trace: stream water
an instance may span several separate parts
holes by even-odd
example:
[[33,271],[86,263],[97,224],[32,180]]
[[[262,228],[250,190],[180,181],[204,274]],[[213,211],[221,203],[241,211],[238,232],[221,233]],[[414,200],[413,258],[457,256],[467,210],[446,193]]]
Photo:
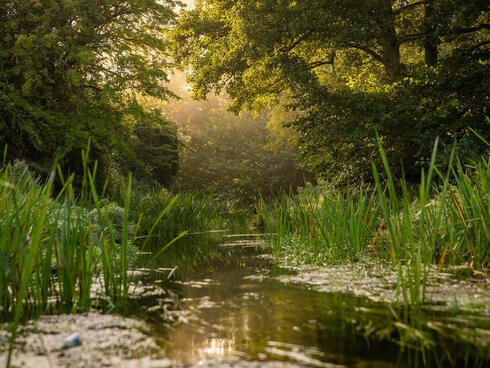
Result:
[[[185,274],[170,283],[171,296],[175,302],[174,312],[178,314],[178,322],[165,326],[156,319],[152,321],[155,334],[160,335],[160,343],[169,358],[183,364],[195,364],[204,360],[220,361],[224,360],[287,361],[307,367],[334,367],[338,366],[379,367],[446,366],[450,363],[469,366],[488,366],[488,352],[475,350],[474,344],[461,345],[461,340],[437,336],[437,347],[429,342],[424,346],[423,332],[421,338],[409,348],[400,346],[400,332],[394,319],[397,314],[387,303],[377,302],[348,293],[314,291],[309,286],[284,282],[284,275],[292,272],[275,266],[263,245],[264,241],[260,234],[223,234],[218,246],[224,255],[214,260],[211,265],[195,272]],[[461,316],[445,312],[425,314],[424,318],[437,322],[442,318]],[[489,319],[480,320],[487,334],[490,330]],[[465,326],[478,323],[467,319]]]

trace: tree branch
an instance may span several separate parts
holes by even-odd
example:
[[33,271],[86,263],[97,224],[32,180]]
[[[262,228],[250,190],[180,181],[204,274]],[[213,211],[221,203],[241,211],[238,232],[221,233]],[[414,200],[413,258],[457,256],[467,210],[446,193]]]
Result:
[[478,44],[474,46],[471,50],[473,51],[485,45],[490,43],[490,40],[486,41],[485,41]]
[[353,48],[361,50],[365,52],[384,65],[386,62],[385,58],[384,58],[380,55],[366,46],[354,44],[350,44],[349,46]]
[[300,43],[306,39],[312,32],[312,30],[307,30],[304,34],[299,37],[298,38],[298,39],[288,46],[287,47],[285,46],[279,49],[279,51],[287,53],[288,52],[292,50]]
[[430,0],[422,0],[420,1],[419,1],[412,3],[406,5],[394,10],[392,14],[397,15],[406,10],[417,6],[426,4],[430,2]]
[[[472,27],[468,28],[464,28],[450,32],[444,34],[445,36],[453,34],[455,35],[460,34],[465,34],[469,33],[476,32],[483,29],[490,29],[490,24],[479,24],[479,25]],[[432,36],[435,32],[426,32],[424,33],[414,34],[410,34],[404,35],[399,38],[399,44],[406,42],[415,40],[422,39]]]
[[421,39],[427,38],[427,37],[432,35],[434,33],[432,32],[424,32],[426,33],[412,34],[407,34],[400,37],[398,42],[401,44],[405,42]]
[[483,23],[485,24],[480,24],[473,27],[467,28],[463,28],[459,30],[455,31],[455,34],[463,34],[475,32],[484,29],[490,29],[490,24],[489,24]]
[[332,65],[334,61],[333,58],[330,58],[326,60],[322,60],[314,62],[307,64],[308,69],[312,69],[325,65]]

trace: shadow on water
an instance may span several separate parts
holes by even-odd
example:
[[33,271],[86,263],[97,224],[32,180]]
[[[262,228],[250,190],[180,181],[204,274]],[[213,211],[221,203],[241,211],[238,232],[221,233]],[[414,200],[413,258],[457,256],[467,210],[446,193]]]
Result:
[[[289,272],[274,265],[263,244],[263,237],[258,234],[231,234],[219,233],[193,239],[194,244],[180,250],[185,259],[195,247],[197,252],[208,252],[197,269],[191,272],[191,267],[166,281],[171,264],[159,264],[164,270],[145,283],[164,283],[165,295],[149,294],[136,300],[135,304],[146,306],[138,312],[150,322],[167,356],[183,364],[195,364],[203,359],[224,360],[275,360],[295,362],[308,367],[336,366],[379,367],[457,366],[486,367],[489,362],[488,346],[490,326],[489,317],[465,316],[453,311],[409,311],[396,310],[385,303],[371,301],[367,298],[345,293],[329,293],[314,291],[306,286],[287,284],[273,277]],[[479,328],[487,338],[484,342],[469,339],[467,331],[458,337],[457,331],[447,327],[444,321],[461,319],[461,328]],[[168,323],[168,314],[175,316],[172,323]]]

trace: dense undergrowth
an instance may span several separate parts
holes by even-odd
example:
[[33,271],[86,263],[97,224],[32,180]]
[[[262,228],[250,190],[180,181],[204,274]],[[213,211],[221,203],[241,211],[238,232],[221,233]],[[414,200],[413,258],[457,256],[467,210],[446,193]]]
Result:
[[[96,178],[97,164],[92,171],[88,166],[88,150],[83,155],[84,170],[81,187],[74,186],[74,174],[66,179],[60,171],[52,173],[49,179],[41,179],[31,173],[27,165],[20,163],[3,163],[0,174],[0,320],[12,321],[11,347],[15,340],[17,327],[21,320],[37,314],[81,312],[102,306],[106,311],[124,311],[127,305],[130,281],[129,271],[142,253],[150,254],[153,259],[159,256],[175,242],[189,232],[203,232],[217,227],[230,226],[236,223],[234,214],[227,206],[193,193],[174,195],[164,190],[157,190],[143,196],[132,190],[132,176],[121,182],[121,203],[111,202],[104,194],[104,188],[97,190]],[[62,185],[60,191],[55,191],[54,179],[56,174]],[[181,261],[176,255],[181,249],[170,258],[174,262]]]
[[421,174],[421,182],[417,187],[408,185],[404,179],[397,180],[393,177],[382,146],[379,146],[384,166],[383,178],[373,164],[373,171],[376,182],[374,186],[365,185],[358,188],[337,189],[327,184],[316,187],[308,187],[296,195],[283,195],[272,201],[261,201],[258,210],[261,220],[272,234],[273,254],[295,263],[329,264],[347,261],[369,260],[373,257],[390,262],[398,269],[398,291],[404,304],[418,304],[423,302],[429,269],[436,266],[438,273],[443,265],[469,264],[475,274],[485,273],[490,261],[490,164],[488,156],[470,165],[464,165],[455,157],[451,166],[444,169],[436,166],[437,143],[436,142],[429,170]]
[[[147,251],[147,255],[141,258],[139,264],[149,267],[176,267],[177,274],[181,272],[189,272],[201,266],[210,264],[218,257],[216,244],[211,235],[205,233],[247,226],[250,211],[232,207],[223,201],[217,200],[210,196],[196,191],[185,191],[175,195],[163,188],[155,188],[150,192],[140,194],[136,192],[132,213],[140,216],[138,230],[137,243],[141,245],[141,240],[146,239],[145,250]],[[155,220],[159,217],[163,208],[169,208],[163,215],[157,226],[153,228]],[[170,247],[166,246],[176,238],[180,237]],[[146,238],[146,234],[151,233],[151,237]],[[160,251],[165,246],[165,252]]]
[[191,233],[204,232],[215,229],[223,229],[245,225],[247,220],[246,216],[246,212],[231,208],[224,202],[215,200],[211,197],[200,193],[196,191],[179,193],[177,197],[173,194],[165,189],[161,188],[155,188],[151,192],[140,195],[136,195],[136,199],[133,208],[133,213],[141,216],[141,220],[139,228],[139,232],[143,234],[148,233],[153,225],[154,221],[160,214],[163,208],[169,206],[169,210],[165,213],[159,226],[155,228],[149,243],[150,248],[158,248],[186,230]]
[[122,183],[124,195],[121,206],[99,195],[94,183],[95,171],[85,171],[81,190],[74,190],[72,176],[63,181],[63,188],[56,194],[53,188],[53,177],[46,182],[33,175],[25,165],[8,163],[0,169],[0,271],[0,314],[5,317],[24,312],[34,313],[84,311],[91,307],[93,283],[100,283],[99,296],[106,300],[110,306],[120,304],[127,296],[128,270],[140,251],[146,251],[153,257],[160,255],[164,249],[169,253],[183,253],[182,247],[173,251],[171,244],[188,233],[202,232],[238,225],[243,217],[238,216],[224,204],[196,193],[184,193],[174,195],[164,189],[156,190],[143,196],[131,191],[131,180]]
[[34,178],[28,171],[27,167],[21,168],[5,163],[0,171],[0,255],[2,266],[0,270],[0,300],[1,316],[12,320],[12,332],[7,367],[10,362],[13,345],[16,339],[17,327],[21,319],[36,313],[85,311],[90,308],[92,301],[93,283],[100,283],[99,293],[112,310],[116,306],[122,307],[128,296],[128,277],[130,241],[128,237],[129,221],[129,202],[131,191],[131,176],[124,186],[124,207],[122,211],[121,228],[118,233],[114,226],[112,206],[98,196],[95,185],[96,168],[88,170],[88,152],[81,155],[84,166],[81,194],[77,197],[73,189],[73,175],[65,179],[60,172],[60,180],[64,184],[58,194],[53,191],[54,172],[45,184]]

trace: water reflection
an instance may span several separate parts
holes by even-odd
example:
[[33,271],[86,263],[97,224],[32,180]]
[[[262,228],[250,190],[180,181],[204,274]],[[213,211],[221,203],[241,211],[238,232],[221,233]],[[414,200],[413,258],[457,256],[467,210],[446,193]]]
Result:
[[[285,271],[274,267],[268,257],[261,256],[255,247],[238,247],[226,257],[219,257],[206,269],[174,283],[175,289],[181,297],[177,308],[183,312],[180,321],[165,332],[166,337],[162,345],[168,357],[184,364],[194,364],[206,358],[219,360],[226,359],[280,360],[296,362],[309,367],[339,366],[378,367],[446,366],[450,363],[458,364],[458,358],[468,366],[486,366],[487,361],[473,360],[474,354],[464,346],[458,346],[461,353],[451,345],[451,339],[444,340],[442,350],[430,344],[423,346],[424,339],[412,341],[414,349],[400,348],[400,340],[420,335],[421,327],[413,328],[409,316],[399,316],[385,304],[373,302],[365,298],[343,293],[324,293],[278,281],[271,276]],[[419,324],[438,326],[437,320],[427,321],[428,316],[424,314],[412,320]],[[226,252],[236,238],[238,244],[245,245],[247,237],[243,236],[223,239],[227,243]],[[431,350],[430,354],[421,354],[420,349]],[[484,329],[488,330],[488,318],[484,323]],[[447,359],[447,349],[453,354]],[[258,240],[250,237],[254,243]]]
[[[355,317],[355,307],[364,305],[362,299],[349,295],[319,293],[295,286],[289,286],[270,278],[271,273],[281,271],[273,268],[269,259],[255,256],[257,251],[242,248],[243,253],[232,262],[228,260],[206,274],[181,283],[181,309],[189,311],[185,323],[178,324],[169,333],[169,338],[164,347],[169,357],[185,364],[193,364],[204,358],[220,359],[224,358],[295,361],[310,366],[324,366],[326,361],[337,364],[352,364],[367,360],[374,364],[378,361],[379,352],[383,352],[384,359],[392,354],[390,361],[396,359],[397,347],[393,344],[392,353],[386,350],[386,343],[369,346],[363,335],[352,330],[351,319]],[[383,309],[381,314],[376,314],[379,319],[387,311]]]

